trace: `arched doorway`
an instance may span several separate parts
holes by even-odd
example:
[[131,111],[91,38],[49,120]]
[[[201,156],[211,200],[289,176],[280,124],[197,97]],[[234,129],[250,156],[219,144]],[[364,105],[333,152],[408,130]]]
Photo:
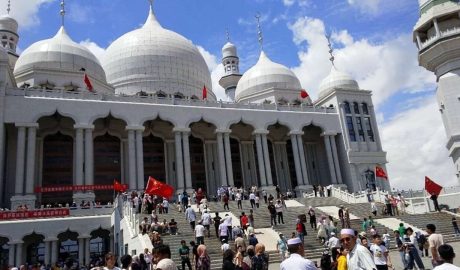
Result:
[[5,237],[1,237],[0,235],[0,269],[8,269],[10,263],[11,264],[13,263],[9,262],[8,263],[9,255],[9,250],[10,246],[8,245],[9,239]]
[[[288,132],[290,131],[288,127],[279,123],[272,124],[268,128],[269,134],[267,135],[268,139],[268,146],[270,162],[273,185],[279,185],[282,192],[287,192],[297,185],[292,185],[290,167],[294,167],[294,163],[289,161],[287,151],[287,141],[290,137]],[[291,149],[292,152],[292,146]]]
[[78,259],[78,250],[79,252],[78,243],[78,233],[68,230],[65,232],[63,232],[58,235],[59,250],[58,259],[63,262],[72,260],[73,261],[77,261]]
[[233,138],[230,138],[230,149],[232,162],[232,166],[234,182],[235,186],[239,187],[244,186],[243,176],[242,171],[242,164],[240,150],[240,144],[238,140]]
[[26,235],[23,239],[24,243],[23,247],[24,247],[26,254],[26,260],[27,264],[32,265],[39,263],[41,264],[44,262],[45,250],[45,245],[43,241],[46,238],[42,235],[34,232],[32,234],[28,235]]
[[310,125],[303,128],[304,135],[302,136],[302,140],[304,144],[304,151],[306,159],[306,163],[308,174],[309,181],[313,185],[319,185],[326,186],[332,183],[331,176],[329,172],[329,168],[324,140],[324,138],[320,135],[323,131],[319,126]]
[[[94,183],[100,185],[108,185],[113,184],[115,178],[120,182],[121,176],[121,162],[120,143],[120,139],[107,133],[97,137],[94,140]],[[113,200],[114,192],[111,190],[101,190],[96,192],[95,190],[96,200],[103,203],[106,203]]]
[[[43,165],[42,169],[43,179],[42,186],[71,186],[73,183],[73,139],[71,136],[65,135],[59,131],[55,134],[46,136],[43,141]],[[51,204],[53,205],[60,204],[64,205],[72,202],[72,192],[61,192],[57,193],[42,193],[42,204]]]
[[111,250],[110,245],[110,232],[111,231],[100,228],[96,230],[91,232],[90,247],[90,260],[91,262],[100,261],[104,261],[104,258],[105,254]]
[[[231,147],[233,167],[234,174],[235,186],[239,187],[243,186],[248,187],[255,185],[260,186],[258,175],[258,171],[256,159],[256,154],[254,140],[252,136],[254,129],[254,127],[241,121],[230,126],[231,131]],[[238,170],[240,170],[241,179],[237,179]],[[239,158],[234,158],[235,156],[239,156]]]

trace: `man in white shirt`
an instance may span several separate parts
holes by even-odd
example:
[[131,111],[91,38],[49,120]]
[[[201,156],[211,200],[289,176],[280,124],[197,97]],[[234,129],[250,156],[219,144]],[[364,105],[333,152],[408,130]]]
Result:
[[192,209],[191,205],[188,205],[186,210],[185,211],[185,216],[187,220],[187,222],[188,220],[193,231],[195,229],[195,225],[196,217],[195,211]]
[[226,242],[228,239],[228,229],[226,224],[225,221],[221,221],[221,224],[220,224],[218,229],[219,233],[220,240],[223,241],[225,240]]
[[340,235],[340,241],[345,249],[349,250],[349,253],[347,255],[347,263],[348,269],[353,270],[376,270],[377,268],[374,262],[372,255],[369,250],[365,247],[357,243],[357,238],[353,229],[342,229]]
[[281,200],[277,200],[277,203],[275,205],[276,212],[278,219],[278,224],[284,224],[283,211],[283,206],[281,202]]
[[460,268],[452,264],[455,257],[455,254],[453,249],[451,245],[446,244],[442,244],[438,249],[439,254],[442,259],[444,263],[434,268],[433,270],[460,270]]
[[443,238],[441,234],[434,233],[436,232],[436,226],[433,224],[427,224],[426,227],[426,232],[427,232],[429,236],[428,238],[429,248],[432,255],[432,265],[435,266],[439,265],[441,260],[438,250],[439,247],[444,244]]
[[230,246],[225,239],[223,241],[222,239],[221,251],[222,249],[222,253],[223,255],[225,251],[231,248],[230,247]]
[[202,224],[205,228],[206,229],[208,234],[208,239],[210,236],[210,226],[212,222],[212,218],[210,214],[209,215],[208,210],[204,210],[204,213],[203,213],[201,218]]
[[195,231],[196,241],[197,245],[204,244],[204,238],[205,228],[200,221],[195,227]]
[[372,251],[374,262],[378,270],[388,270],[389,262],[388,264],[388,259],[389,253],[385,246],[383,244],[382,246],[382,241],[380,235],[374,235],[373,238],[373,243],[370,248],[371,253]]
[[242,195],[239,190],[238,192],[237,190],[237,194],[236,192],[235,196],[237,203],[238,210],[239,209],[243,209],[242,206]]
[[332,258],[334,262],[336,261],[338,252],[338,248],[340,248],[340,242],[338,238],[336,236],[334,232],[331,232],[330,234],[331,236],[327,242],[327,246],[331,251]]
[[255,199],[256,197],[254,192],[251,192],[249,196],[250,204],[251,204],[251,208],[255,208]]
[[304,259],[305,255],[305,252],[303,244],[300,238],[293,238],[288,240],[287,245],[288,243],[288,250],[290,254],[290,257],[284,260],[280,265],[280,270],[317,270],[317,268],[313,262],[307,259]]

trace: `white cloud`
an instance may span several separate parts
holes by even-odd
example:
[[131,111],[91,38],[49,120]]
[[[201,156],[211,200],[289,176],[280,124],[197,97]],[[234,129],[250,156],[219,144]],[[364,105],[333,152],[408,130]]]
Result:
[[82,45],[91,51],[99,60],[101,62],[106,49],[101,47],[97,44],[89,39],[87,39],[85,40],[80,42],[79,44]]
[[224,74],[224,69],[222,64],[218,61],[216,56],[212,54],[202,47],[201,46],[197,46],[198,49],[202,55],[208,67],[211,74],[212,84],[212,89],[214,93],[216,96],[217,100],[221,100],[226,101],[228,100],[224,89],[219,85],[219,81],[220,79]]
[[375,14],[379,11],[379,7],[382,1],[380,0],[348,0],[348,3],[353,7],[355,7],[359,9],[362,13]]
[[387,152],[387,158],[389,162],[387,167],[392,186],[401,189],[422,189],[424,184],[424,177],[428,176],[435,181],[444,186],[452,186],[457,184],[455,174],[455,169],[451,158],[448,157],[448,152],[445,146],[447,141],[440,114],[434,96],[429,96],[419,101],[416,107],[399,112],[396,116],[380,126],[382,142],[384,148]]
[[292,6],[292,5],[296,4],[301,7],[306,7],[312,2],[309,0],[282,0],[284,5],[288,7]]
[[[30,28],[36,26],[40,24],[40,20],[37,14],[41,6],[56,1],[54,0],[16,0],[11,2],[11,10],[10,15],[15,18],[18,22],[20,28]],[[3,14],[6,10],[7,4],[7,0],[0,0],[0,6],[1,10],[0,14]],[[59,12],[59,8],[57,5],[56,12]]]
[[[374,95],[374,103],[378,106],[393,95],[401,91],[414,92],[435,88],[435,77],[429,72],[418,66],[416,55],[416,48],[412,41],[410,34],[404,34],[375,45],[365,38],[356,40],[345,30],[332,32],[332,41],[339,47],[334,51],[336,62],[336,67],[340,70],[350,73],[358,82],[361,88],[372,90]],[[301,81],[302,85],[312,93],[313,97],[317,96],[320,83],[329,73],[331,68],[325,32],[325,24],[319,19],[306,17],[302,17],[293,24],[289,26],[293,33],[293,40],[300,48],[299,56],[300,64],[292,69]]]

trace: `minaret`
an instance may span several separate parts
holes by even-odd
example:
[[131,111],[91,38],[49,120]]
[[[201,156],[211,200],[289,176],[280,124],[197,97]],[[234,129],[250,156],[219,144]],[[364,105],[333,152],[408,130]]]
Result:
[[457,0],[444,1],[434,0],[419,0],[420,8],[420,17],[414,28],[413,38],[418,48],[419,54],[419,64],[435,74],[438,84],[436,96],[447,136],[447,147],[455,165],[457,178],[460,182],[460,91],[459,87],[460,83],[460,6]]
[[16,20],[10,16],[11,6],[9,0],[7,7],[7,14],[0,16],[0,45],[7,51],[9,58],[10,66],[13,70],[16,62],[19,56],[16,52],[17,45],[19,40],[18,29],[18,24]]
[[219,84],[225,89],[225,92],[229,100],[234,101],[235,99],[235,92],[237,85],[239,81],[242,76],[239,71],[239,58],[237,54],[237,49],[235,45],[231,43],[228,31],[227,32],[227,43],[223,46],[222,51],[223,56],[222,61],[224,68],[225,75],[219,80]]

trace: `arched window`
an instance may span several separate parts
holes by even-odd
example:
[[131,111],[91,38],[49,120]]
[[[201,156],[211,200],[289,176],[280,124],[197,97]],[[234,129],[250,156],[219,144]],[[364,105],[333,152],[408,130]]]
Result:
[[349,102],[344,102],[344,109],[346,114],[351,114],[351,110]]
[[191,98],[191,100],[199,100],[199,98],[195,95],[194,94]]
[[350,141],[355,142],[356,142],[356,135],[354,130],[353,117],[351,116],[346,116],[346,123],[350,139]]
[[363,114],[368,115],[369,115],[369,112],[367,103],[362,103],[362,106]]
[[185,96],[181,93],[175,93],[174,96],[175,99],[183,99],[184,97]]
[[8,39],[6,35],[5,35],[1,37],[3,38],[1,39]]
[[278,100],[278,105],[287,105],[288,103],[286,99],[282,98],[281,98],[279,99]]
[[166,98],[167,96],[164,92],[160,91],[156,93],[156,96],[159,98]]
[[357,102],[354,102],[353,105],[353,109],[355,114],[360,114],[359,105]]

